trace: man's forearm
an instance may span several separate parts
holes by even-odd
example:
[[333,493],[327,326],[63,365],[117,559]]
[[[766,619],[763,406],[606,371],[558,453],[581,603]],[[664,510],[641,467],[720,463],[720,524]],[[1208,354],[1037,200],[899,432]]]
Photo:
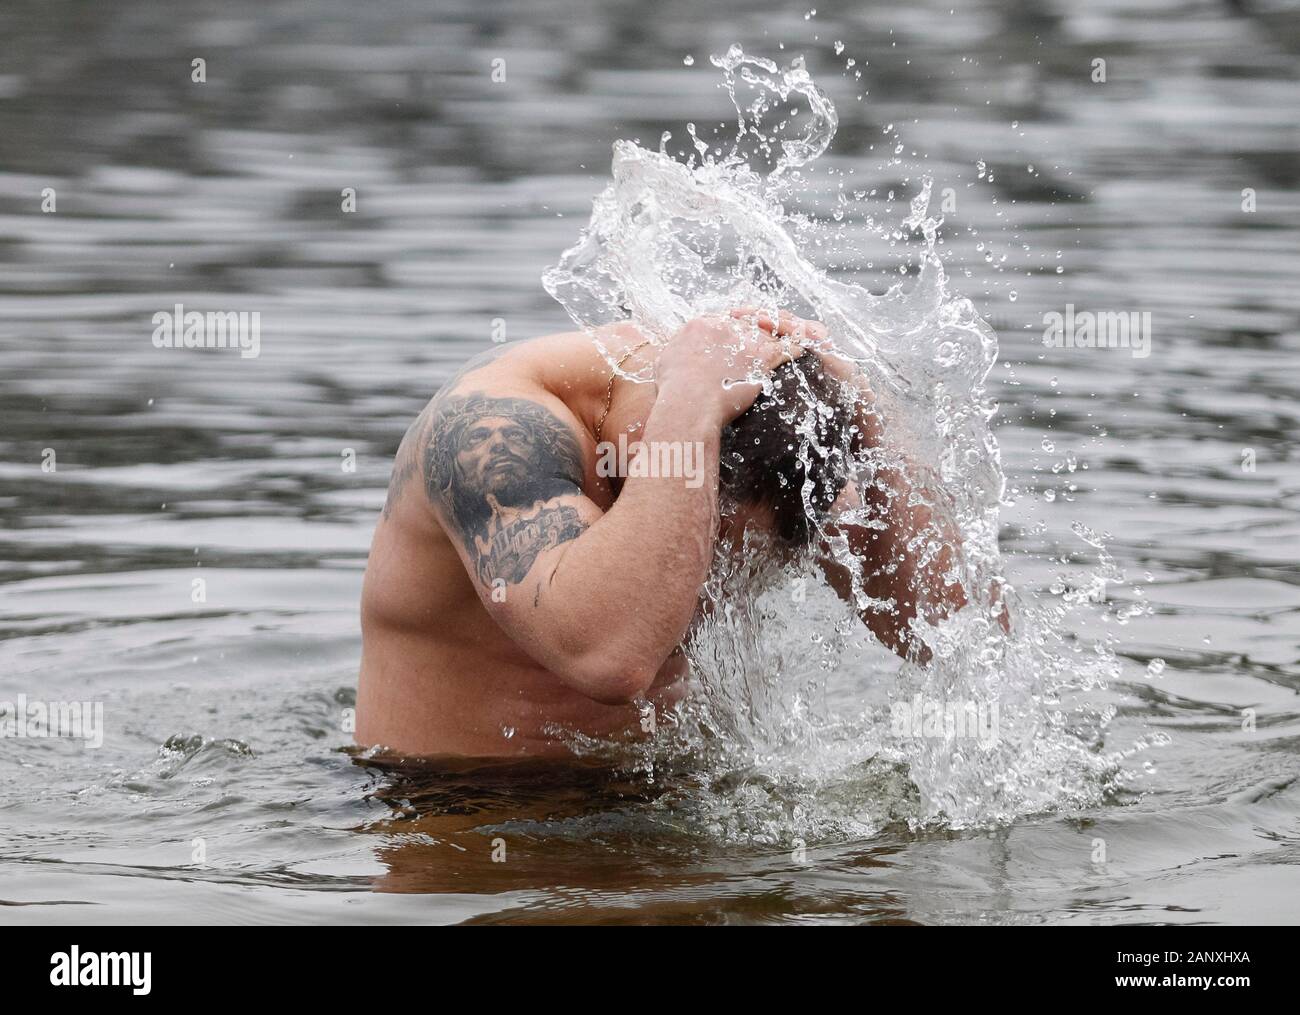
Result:
[[640,438],[647,446],[639,452],[645,455],[666,444],[696,456],[690,486],[685,476],[635,475],[628,476],[613,507],[567,548],[552,577],[547,596],[570,653],[586,660],[593,680],[607,669],[611,698],[624,699],[649,686],[663,661],[679,644],[696,609],[699,592],[710,567],[718,526],[718,476],[720,425],[699,418],[699,406],[685,394],[665,390],[655,402]]
[[[829,531],[844,536],[849,555],[857,560],[856,579],[840,560],[826,559],[823,564],[831,584],[846,599],[854,603],[867,626],[886,646],[903,655],[928,660],[928,649],[914,637],[913,622],[918,617],[933,623],[967,604],[965,588],[950,578],[961,555],[961,537],[943,508],[943,492],[918,485],[916,463],[897,451],[886,460],[877,460],[871,480],[854,493],[860,498],[858,510],[849,513],[856,521],[832,523]],[[868,380],[863,374],[836,361],[838,377],[857,391],[855,419],[862,451],[882,448],[885,443],[885,424]],[[869,598],[865,606],[857,600],[859,591]],[[883,610],[878,605],[882,601],[893,605]]]

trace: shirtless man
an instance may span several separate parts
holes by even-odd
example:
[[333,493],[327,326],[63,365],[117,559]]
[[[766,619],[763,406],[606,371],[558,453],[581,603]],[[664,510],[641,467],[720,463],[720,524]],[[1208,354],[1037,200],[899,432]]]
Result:
[[[738,311],[729,317],[697,319],[659,347],[628,324],[602,329],[601,340],[625,372],[654,379],[641,384],[616,375],[589,335],[569,332],[501,348],[471,360],[429,403],[404,437],[371,549],[362,598],[363,654],[359,683],[356,740],[408,756],[568,756],[560,730],[608,740],[638,736],[645,703],[667,709],[685,693],[687,666],[681,650],[719,539],[736,548],[747,528],[758,529],[776,550],[804,545],[815,535],[801,500],[806,479],[828,534],[843,534],[861,565],[860,586],[870,597],[892,601],[893,609],[860,611],[874,635],[901,654],[926,652],[911,630],[913,617],[933,619],[965,604],[964,591],[949,575],[955,552],[946,533],[899,473],[881,470],[871,484],[850,483],[854,452],[882,437],[865,381],[828,349],[824,327],[795,317]],[[601,475],[598,442],[617,443],[620,434],[647,444],[701,449],[697,482],[629,468],[625,477]],[[813,424],[827,452],[806,470],[796,455],[798,428]],[[830,584],[852,602],[853,577],[821,545]],[[760,397],[761,385],[732,383],[757,367],[773,376],[777,392]],[[918,550],[927,534],[937,535],[938,554]],[[857,507],[853,525],[835,517]]]

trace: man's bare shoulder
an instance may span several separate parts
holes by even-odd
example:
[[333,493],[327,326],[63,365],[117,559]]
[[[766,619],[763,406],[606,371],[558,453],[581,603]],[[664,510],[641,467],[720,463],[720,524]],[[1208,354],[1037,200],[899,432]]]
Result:
[[570,395],[581,396],[590,385],[605,385],[608,380],[610,359],[616,360],[643,340],[642,333],[630,325],[619,324],[588,331],[561,332],[494,346],[470,358],[453,373],[434,396],[433,402],[471,385],[476,388],[499,386],[523,393],[531,389],[552,394],[566,401]]
[[[429,452],[438,434],[456,427],[455,420],[467,413],[482,415],[490,410],[504,417],[515,416],[529,424],[529,432],[557,427],[572,431],[575,447],[581,447],[583,433],[608,386],[611,357],[615,359],[644,340],[640,331],[628,325],[614,325],[591,331],[562,332],[511,343],[497,344],[468,358],[442,383],[408,431],[398,451],[384,515],[388,519],[409,481],[418,476],[429,484]],[[574,463],[568,463],[565,471],[571,471]]]

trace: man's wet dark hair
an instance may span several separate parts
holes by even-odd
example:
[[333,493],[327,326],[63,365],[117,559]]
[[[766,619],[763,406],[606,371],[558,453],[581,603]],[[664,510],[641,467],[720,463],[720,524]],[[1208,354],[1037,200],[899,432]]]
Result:
[[[819,356],[807,352],[797,360],[782,365],[772,373],[773,392],[761,392],[751,407],[724,429],[721,438],[720,489],[742,504],[768,507],[772,513],[778,537],[794,547],[807,546],[813,534],[813,525],[805,509],[802,490],[806,479],[813,483],[808,499],[820,521],[847,482],[854,439],[852,402],[837,380],[827,374]],[[799,453],[807,435],[812,436],[804,460]]]

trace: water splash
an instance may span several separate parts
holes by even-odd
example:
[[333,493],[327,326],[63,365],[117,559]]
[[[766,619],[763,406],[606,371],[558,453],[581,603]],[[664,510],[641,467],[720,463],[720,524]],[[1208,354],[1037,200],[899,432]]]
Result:
[[[1088,596],[1027,602],[1008,584],[998,542],[1004,480],[985,380],[997,356],[997,337],[968,300],[952,292],[937,246],[943,221],[930,215],[931,179],[921,180],[899,225],[877,224],[863,192],[840,196],[829,218],[800,209],[814,189],[810,175],[836,134],[836,110],[798,58],[785,70],[736,46],[712,58],[737,115],[731,141],[711,145],[689,124],[690,152],[670,156],[665,135],[657,153],[625,140],[613,145],[612,182],[595,200],[589,225],[542,282],[619,370],[595,328],[627,319],[660,343],[693,317],[743,306],[784,309],[825,322],[839,351],[868,376],[886,436],[865,455],[860,474],[870,477],[887,468],[906,475],[914,499],[933,509],[937,523],[912,549],[922,556],[939,551],[943,532],[956,536],[962,551],[948,575],[967,591],[971,604],[924,636],[934,655],[929,665],[903,664],[867,641],[856,615],[822,589],[810,560],[778,568],[761,553],[720,554],[704,591],[707,609],[686,646],[699,688],[641,758],[647,768],[690,757],[707,774],[699,795],[675,801],[722,835],[773,841],[875,830],[890,822],[957,827],[993,823],[1052,808],[1093,805],[1124,780],[1119,754],[1102,752],[1102,734],[1111,712],[1089,697],[1119,671],[1108,647],[1074,644],[1063,634],[1067,612],[1083,608]],[[814,262],[815,254],[834,245],[847,217],[914,251],[915,275],[877,295]],[[974,705],[996,712],[997,740],[963,737],[953,726],[900,722],[900,704]],[[846,541],[824,534],[837,560],[852,561]],[[889,608],[872,601],[856,581],[853,591],[859,608]],[[1118,580],[1099,541],[1104,581]],[[998,623],[1005,603],[1015,616],[1010,634]],[[820,590],[792,601],[791,588]]]

